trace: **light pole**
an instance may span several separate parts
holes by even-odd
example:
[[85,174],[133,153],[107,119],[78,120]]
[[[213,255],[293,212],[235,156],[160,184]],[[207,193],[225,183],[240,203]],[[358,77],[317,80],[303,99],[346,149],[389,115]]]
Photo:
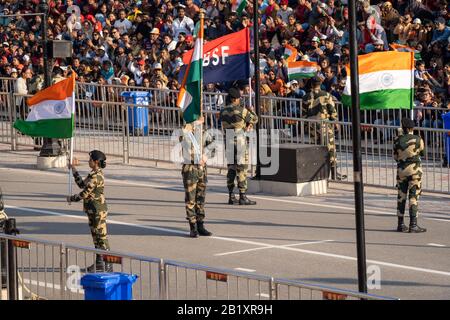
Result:
[[[47,26],[47,16],[49,8],[46,0],[40,0],[39,9],[42,15],[41,30],[42,44],[43,48],[44,64],[44,87],[46,88],[50,86],[52,81],[51,79],[52,69],[51,71],[52,66],[51,62],[52,58],[48,54],[48,49]],[[61,147],[57,139],[47,138],[43,138],[43,145],[40,152],[39,156],[44,157],[55,157],[61,155]]]
[[259,150],[260,146],[260,125],[261,121],[260,106],[260,72],[259,49],[259,7],[258,0],[253,0],[253,18],[254,50],[254,54],[255,60],[254,64],[255,68],[255,91],[254,89],[255,97],[255,109],[258,120],[256,124],[257,161],[255,176],[256,179],[260,179],[261,175],[261,169],[260,154]]

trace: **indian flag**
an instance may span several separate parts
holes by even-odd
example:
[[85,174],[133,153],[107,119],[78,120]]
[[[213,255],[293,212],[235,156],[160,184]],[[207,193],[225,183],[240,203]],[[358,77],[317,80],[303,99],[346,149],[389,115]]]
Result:
[[289,45],[286,45],[285,48],[284,52],[283,57],[287,62],[292,62],[296,61],[297,55],[297,49]]
[[66,139],[73,137],[74,125],[75,97],[75,75],[72,75],[71,77],[55,84],[39,92],[32,97],[28,99],[27,103],[30,109],[29,113],[26,120],[16,120],[13,127],[26,135],[34,137],[40,137]]
[[232,0],[232,7],[235,12],[239,15],[241,15],[244,9],[246,8],[247,4],[247,0]]
[[[360,108],[373,110],[380,109],[411,109],[413,105],[414,89],[414,52],[407,52],[388,51],[384,52],[377,52],[358,56]],[[342,102],[346,105],[351,106],[351,94],[350,77],[347,77],[346,85],[342,97]],[[351,73],[347,65],[347,74]]]
[[417,60],[421,60],[421,55],[419,51],[412,48],[408,46],[394,43],[389,44],[394,51],[403,52],[414,52],[414,58]]
[[289,80],[300,79],[311,78],[315,76],[317,72],[318,68],[318,64],[316,62],[304,61],[297,61],[293,62],[288,62],[288,76]]
[[203,34],[204,30],[203,25],[203,19],[201,19],[195,43],[194,50],[190,63],[187,67],[177,101],[177,106],[182,109],[184,121],[187,123],[193,122],[199,118],[201,113],[201,91],[203,71]]

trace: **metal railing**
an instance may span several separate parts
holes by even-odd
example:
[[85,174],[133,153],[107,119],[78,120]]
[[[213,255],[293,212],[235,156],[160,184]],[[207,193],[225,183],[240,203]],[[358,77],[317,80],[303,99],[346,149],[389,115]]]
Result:
[[[115,272],[121,272],[138,275],[137,281],[133,287],[133,299],[138,300],[216,300],[320,300],[324,299],[333,300],[365,299],[370,300],[394,300],[394,298],[362,293],[285,279],[276,279],[272,277],[176,261],[136,255],[113,251],[105,251],[84,247],[20,236],[13,236],[0,233],[0,242],[12,241],[17,261],[18,295],[19,299],[72,300],[84,299],[84,292],[79,283],[83,269],[94,262],[97,254],[103,255],[104,259],[113,263]],[[2,291],[1,299],[9,299],[8,293],[10,289],[8,280]],[[0,260],[4,258],[3,246],[0,246]],[[5,263],[0,263],[0,273],[5,271],[3,267]],[[10,274],[10,270],[6,270],[5,274]]]
[[[73,149],[78,152],[86,152],[100,147],[108,155],[121,157],[124,163],[128,163],[130,158],[170,162],[174,159],[172,152],[179,141],[171,135],[182,127],[181,111],[175,105],[177,91],[165,89],[151,89],[139,87],[77,83],[76,92],[76,129]],[[352,165],[351,121],[349,109],[337,102],[338,120],[330,122],[307,119],[302,108],[302,100],[270,96],[261,96],[261,129],[279,129],[281,143],[308,144],[327,144],[328,136],[321,140],[312,139],[312,132],[325,126],[335,126],[335,138],[338,171],[348,176],[343,182],[353,182]],[[379,110],[377,111],[362,111],[362,141],[363,177],[366,185],[394,188],[396,184],[396,165],[392,157],[393,138],[397,135],[397,129],[401,118],[410,115],[410,110]],[[422,116],[417,132],[423,137],[426,148],[426,154],[423,160],[423,191],[450,193],[450,172],[448,162],[450,143],[449,129],[442,129],[441,117],[446,109],[416,107],[413,114],[418,118]],[[26,96],[14,94],[14,79],[0,79],[0,142],[10,144],[13,151],[22,146],[37,146],[38,140],[20,134],[11,126],[15,119],[25,117],[29,111],[23,102]],[[204,113],[207,128],[222,129],[218,111],[226,104],[226,94],[204,92]],[[121,96],[122,91],[149,91],[152,95],[148,106],[138,105],[126,102]],[[221,151],[210,163],[211,167],[226,168],[225,154]],[[254,145],[250,151],[250,162],[255,164],[256,151]]]

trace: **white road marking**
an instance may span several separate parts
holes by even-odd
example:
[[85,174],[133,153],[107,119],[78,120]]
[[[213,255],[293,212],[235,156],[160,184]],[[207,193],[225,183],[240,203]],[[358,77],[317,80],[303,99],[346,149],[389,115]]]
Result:
[[[351,261],[357,261],[357,258],[349,256],[328,253],[324,252],[308,250],[277,245],[273,245],[265,243],[224,237],[213,236],[209,239],[213,239],[253,245],[260,247],[273,247],[279,249],[303,253],[339,259]],[[450,272],[403,265],[374,260],[367,260],[367,263],[377,264],[377,265],[413,271],[434,274],[450,277]],[[172,233],[184,235],[188,235],[188,232],[158,227],[137,225],[137,224],[121,222],[120,221],[108,220],[108,223],[112,224],[123,225],[139,228],[151,230],[163,231],[168,233]],[[24,208],[13,206],[5,206],[7,208],[46,214],[64,217],[70,217],[76,219],[87,220],[87,217],[73,215],[69,215],[46,210],[26,208]]]
[[255,272],[256,270],[244,268],[233,268],[238,271],[249,272]]
[[435,247],[446,247],[446,245],[439,244],[433,243],[428,243],[427,245]]
[[[319,203],[281,199],[272,198],[261,196],[252,195],[253,198],[267,201],[278,202],[300,205],[304,205],[327,208],[338,209],[354,212],[355,208],[351,207]],[[111,179],[106,179],[108,183],[117,184],[123,184],[127,185],[145,187],[159,189],[168,189],[176,191],[182,191],[183,189],[181,186],[150,184],[126,181],[118,179]],[[30,171],[34,173],[42,174],[47,175],[55,175],[60,176],[65,175],[64,173],[41,171],[26,169],[4,168],[0,168],[0,169],[14,171]],[[425,219],[446,222],[450,222],[450,219],[441,219],[435,217],[447,218],[449,215],[436,214],[420,213]],[[390,212],[382,211],[375,209],[370,209],[366,205],[364,211],[367,213],[372,213],[390,216],[396,216],[396,212]],[[226,192],[210,191],[211,193],[226,194]]]
[[335,240],[321,240],[323,241],[304,242],[278,246],[267,246],[249,249],[242,250],[215,254],[215,256],[223,256],[240,253],[248,252],[266,249],[284,247],[288,247],[299,246],[303,245],[316,244],[334,241]]
[[57,285],[52,283],[39,281],[39,283],[35,280],[23,279],[23,283],[29,285],[31,285],[30,284],[35,286],[46,287],[50,289],[60,290],[61,289],[60,285]]
[[260,293],[262,294],[259,293],[255,295],[258,297],[259,295],[259,297],[266,298],[270,298],[270,295],[268,294]]

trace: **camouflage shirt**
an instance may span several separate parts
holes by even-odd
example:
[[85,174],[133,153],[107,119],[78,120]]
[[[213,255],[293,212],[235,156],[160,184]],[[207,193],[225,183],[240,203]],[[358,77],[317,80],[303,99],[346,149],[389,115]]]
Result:
[[258,118],[256,114],[252,111],[248,110],[247,108],[242,105],[237,105],[229,104],[222,109],[220,113],[220,121],[221,119],[223,129],[233,129],[237,131],[244,129],[250,124],[254,125],[258,122]]
[[396,137],[395,136],[393,149],[394,153],[394,158],[397,163],[398,167],[404,167],[413,163],[420,164],[421,162],[421,156],[424,156],[424,143],[421,137],[409,133],[407,134],[402,134]]
[[302,105],[303,111],[307,118],[319,120],[329,120],[333,121],[338,119],[336,107],[331,95],[323,90],[317,91],[312,91],[307,94],[303,99],[303,103]]
[[[182,130],[179,140],[182,145],[183,150],[183,159],[185,164],[199,164],[200,160],[200,156],[201,152],[199,142],[199,137],[195,136],[191,126],[185,126]],[[202,144],[203,142],[203,153],[208,159],[214,157],[216,152],[215,145],[215,140],[213,135],[207,130],[203,128]]]
[[87,177],[83,180],[79,173],[74,169],[73,174],[76,184],[83,190],[78,194],[72,196],[70,200],[76,202],[83,199],[84,210],[92,209],[98,212],[101,211],[107,211],[107,206],[104,194],[104,177],[103,173],[101,169],[93,170],[89,173]]
[[0,210],[0,223],[7,219],[7,217],[4,211],[2,210]]

